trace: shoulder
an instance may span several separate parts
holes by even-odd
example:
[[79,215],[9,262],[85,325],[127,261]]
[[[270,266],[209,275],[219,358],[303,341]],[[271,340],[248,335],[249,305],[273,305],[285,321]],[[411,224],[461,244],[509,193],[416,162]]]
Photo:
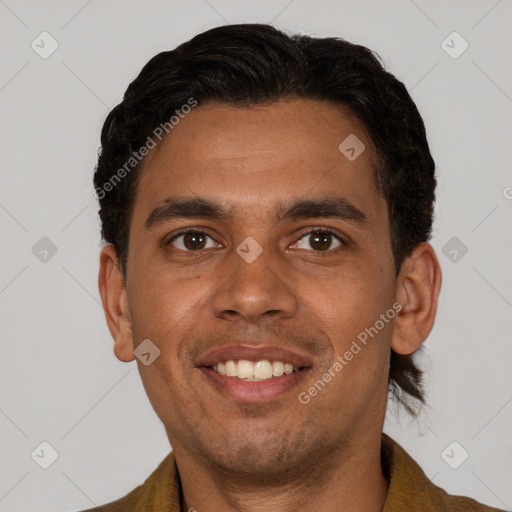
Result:
[[443,489],[435,485],[425,474],[421,468],[399,444],[387,435],[383,433],[381,444],[381,453],[383,470],[386,474],[389,482],[388,495],[383,512],[402,512],[402,510],[428,512],[503,512],[498,509],[487,506],[469,497],[450,495]]
[[438,495],[439,499],[443,506],[443,510],[447,512],[505,512],[501,509],[498,509],[481,503],[470,497],[454,495],[449,494],[443,489],[431,483],[431,492]]
[[446,494],[445,499],[447,507],[447,511],[452,512],[504,512],[503,510],[494,508],[483,504],[471,498],[467,497],[450,495],[441,489],[437,488]]
[[122,512],[135,511],[142,503],[145,483],[132,491],[123,497],[100,506],[80,511],[81,512]]
[[178,475],[175,464],[174,454],[170,452],[148,478],[140,485],[123,497],[100,506],[79,511],[82,512],[144,512],[148,510],[169,511],[179,511],[179,492],[180,484]]

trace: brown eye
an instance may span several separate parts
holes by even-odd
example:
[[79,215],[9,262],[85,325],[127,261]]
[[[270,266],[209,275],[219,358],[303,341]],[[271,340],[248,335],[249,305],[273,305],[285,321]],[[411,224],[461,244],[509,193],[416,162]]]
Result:
[[[331,249],[341,246],[343,242],[340,237],[333,233],[329,231],[323,230],[317,230],[304,234],[299,240],[297,244],[300,244],[301,242],[309,237],[309,241],[303,245],[309,245],[309,247],[305,246],[298,246],[298,248],[310,250],[308,249],[312,248],[318,252],[325,252]],[[334,247],[332,247],[333,239],[336,239],[337,243]]]
[[199,231],[188,231],[175,236],[167,243],[180,250],[187,251],[196,251],[201,250],[207,248],[215,247],[215,243],[209,247],[205,246],[207,245],[207,239],[213,240],[206,233]]

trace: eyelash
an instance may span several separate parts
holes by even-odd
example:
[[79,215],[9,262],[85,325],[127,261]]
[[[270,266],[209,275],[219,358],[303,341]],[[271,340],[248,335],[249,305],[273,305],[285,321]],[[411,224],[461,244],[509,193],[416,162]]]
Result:
[[[325,251],[311,251],[321,256],[325,256],[337,250],[349,245],[345,238],[344,238],[336,231],[332,229],[323,227],[317,227],[300,234],[297,239],[297,242],[301,240],[306,236],[315,233],[327,233],[331,235],[341,243],[340,247],[333,249],[328,249]],[[177,233],[170,239],[163,244],[166,246],[171,245],[172,242],[181,236],[190,233],[205,235],[210,238],[213,239],[208,233],[195,228],[186,228]],[[201,249],[196,251],[177,249],[176,250],[187,253],[201,253],[205,249]]]

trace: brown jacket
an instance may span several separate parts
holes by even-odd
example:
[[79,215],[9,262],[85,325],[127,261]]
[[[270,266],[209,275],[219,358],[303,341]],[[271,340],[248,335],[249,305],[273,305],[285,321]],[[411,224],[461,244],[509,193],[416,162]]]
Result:
[[[383,433],[382,438],[382,459],[384,471],[390,482],[389,489],[383,512],[499,512],[499,509],[486,506],[470,498],[450,495],[430,481],[419,466],[398,443]],[[99,507],[87,510],[82,512],[180,512],[180,482],[173,454],[171,451],[144,483],[122,498]],[[207,511],[207,506],[202,506],[201,510]]]

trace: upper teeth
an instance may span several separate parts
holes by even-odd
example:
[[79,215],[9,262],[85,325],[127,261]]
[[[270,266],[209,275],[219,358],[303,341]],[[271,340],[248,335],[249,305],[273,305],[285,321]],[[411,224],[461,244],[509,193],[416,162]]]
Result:
[[289,363],[284,363],[281,361],[275,361],[271,363],[269,360],[262,360],[257,362],[253,362],[248,360],[227,360],[212,367],[212,369],[220,374],[245,380],[255,381],[260,380],[267,380],[273,377],[279,377],[285,374],[290,374],[300,369]]

